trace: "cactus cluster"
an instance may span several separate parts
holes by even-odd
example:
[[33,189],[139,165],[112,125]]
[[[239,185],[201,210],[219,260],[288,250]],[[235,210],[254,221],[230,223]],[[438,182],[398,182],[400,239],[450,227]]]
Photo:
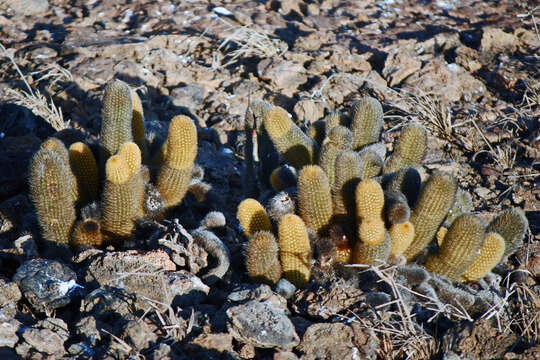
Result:
[[[197,132],[193,121],[185,116],[175,116],[170,123],[168,136],[157,155],[151,156],[144,129],[144,116],[140,98],[127,84],[121,81],[114,81],[106,87],[103,100],[103,115],[99,142],[94,155],[92,147],[82,142],[76,142],[67,147],[62,141],[54,137],[47,139],[32,158],[29,175],[30,191],[44,239],[50,243],[89,247],[118,241],[131,236],[139,218],[158,218],[167,209],[179,205],[191,184],[196,183],[200,185],[201,181],[191,181],[197,149]],[[89,214],[85,207],[97,202],[99,211]],[[81,214],[82,219],[77,222],[77,214]]]
[[283,276],[298,287],[304,286],[309,282],[311,265],[311,247],[306,226],[300,217],[289,213],[282,216],[277,223],[277,240],[273,231],[269,216],[264,208],[257,200],[249,198],[242,201],[238,208],[237,217],[248,240],[246,259],[246,267],[251,280],[274,284]]
[[[246,263],[250,277],[272,283],[277,282],[279,272],[295,284],[304,285],[310,274],[308,253],[330,252],[333,262],[354,263],[374,265],[386,262],[400,263],[424,260],[426,268],[453,281],[469,282],[481,279],[503,258],[516,250],[522,241],[528,224],[523,212],[515,209],[505,210],[487,226],[472,211],[471,197],[466,191],[459,188],[453,175],[442,171],[434,171],[423,183],[418,170],[427,151],[427,131],[419,124],[409,124],[404,126],[393,147],[394,151],[388,157],[386,147],[379,140],[383,125],[382,105],[374,98],[366,97],[355,103],[349,115],[335,112],[313,123],[304,134],[284,109],[262,102],[256,104],[265,111],[248,110],[267,133],[267,137],[286,164],[276,166],[268,180],[279,194],[268,201],[268,213],[273,214],[280,213],[279,219],[255,220],[255,214],[266,214],[264,207],[254,199],[244,200],[239,207],[238,217],[245,234],[249,239]],[[290,199],[286,209],[280,205],[285,198]],[[278,228],[278,240],[270,228]],[[244,219],[249,213],[253,221],[249,223]],[[265,166],[263,157],[258,160],[261,167]],[[250,212],[246,210],[248,202],[252,204]],[[253,223],[264,224],[254,229]]]

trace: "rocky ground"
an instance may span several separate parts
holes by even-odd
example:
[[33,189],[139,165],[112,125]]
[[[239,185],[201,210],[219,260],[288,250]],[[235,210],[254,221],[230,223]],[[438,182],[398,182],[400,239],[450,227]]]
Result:
[[[536,25],[540,20],[540,10],[533,1],[411,1],[407,0],[233,1],[128,1],[0,0],[0,173],[0,357],[43,359],[65,358],[228,359],[385,359],[389,358],[436,359],[539,359],[540,349],[540,37]],[[414,279],[394,267],[339,270],[334,278],[291,294],[285,286],[278,289],[248,282],[243,261],[245,240],[235,219],[236,207],[243,197],[243,120],[249,102],[261,98],[288,110],[300,126],[307,126],[333,109],[342,110],[364,94],[379,98],[385,110],[384,142],[390,147],[403,121],[418,120],[430,130],[428,155],[423,164],[427,172],[438,168],[452,171],[473,197],[475,212],[488,219],[508,205],[524,209],[530,225],[523,248],[480,283],[458,289],[459,299],[443,294],[454,286],[417,268]],[[101,119],[101,99],[105,85],[116,77],[139,89],[148,125],[159,128],[176,114],[187,114],[197,121],[199,140],[198,164],[205,170],[204,181],[212,186],[211,196],[200,204],[190,195],[153,232],[140,235],[123,249],[92,249],[60,259],[43,252],[28,191],[26,174],[31,156],[45,138],[66,127],[80,130],[91,141],[98,137]],[[205,276],[217,261],[194,241],[186,230],[196,229],[210,211],[222,211],[226,222],[213,230],[230,251],[230,268],[221,280]],[[402,288],[405,283],[409,289],[428,283],[438,301],[427,301]]]

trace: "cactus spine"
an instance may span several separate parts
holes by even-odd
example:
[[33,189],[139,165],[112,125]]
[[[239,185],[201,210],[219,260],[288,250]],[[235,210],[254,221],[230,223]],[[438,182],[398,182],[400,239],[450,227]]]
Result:
[[272,227],[267,213],[263,206],[255,199],[248,198],[242,201],[239,205],[237,211],[237,217],[244,233],[248,237],[253,236],[256,232],[265,231],[271,231]]
[[476,257],[473,262],[461,277],[461,281],[467,282],[471,282],[479,280],[487,275],[487,274],[501,259],[505,251],[505,242],[503,237],[497,233],[491,232],[491,233],[486,234],[480,253]]
[[310,165],[304,167],[300,172],[298,178],[298,194],[299,212],[301,217],[309,228],[314,231],[320,236],[327,234],[332,216],[332,200],[328,180],[326,175],[320,167],[315,165]]
[[70,173],[68,166],[60,156],[55,152],[45,149],[41,149],[33,156],[30,167],[30,194],[36,209],[38,221],[42,230],[43,237],[48,241],[61,244],[68,244],[71,232],[74,225],[76,216],[75,213],[74,200],[72,196]]
[[247,246],[246,265],[249,277],[254,281],[267,283],[272,285],[278,282],[281,277],[281,267],[279,259],[279,249],[277,241],[274,236],[270,231],[257,231],[250,239]]
[[457,183],[455,179],[451,174],[439,171],[437,171],[432,174],[423,187],[420,193],[418,201],[411,214],[410,219],[415,229],[415,237],[412,243],[404,253],[405,258],[409,261],[421,253],[434,238],[436,233],[446,216],[448,212],[453,205],[457,188]]
[[132,107],[132,134],[133,140],[137,145],[141,151],[143,162],[146,164],[149,159],[148,146],[145,136],[144,113],[142,103],[140,98],[135,90],[131,89],[130,91],[131,95]]
[[320,153],[319,164],[326,174],[327,174],[330,186],[333,187],[335,174],[335,163],[338,155],[341,150],[346,150],[351,148],[352,140],[352,133],[346,128],[342,126],[335,126],[330,132],[328,137],[322,147]]
[[123,143],[132,141],[132,101],[130,88],[126,83],[117,80],[106,87],[103,100],[103,115],[100,138],[101,150],[101,156],[100,163],[104,164],[110,156],[116,154]]
[[486,232],[495,232],[499,234],[504,238],[506,247],[504,252],[503,259],[505,259],[519,248],[523,242],[523,238],[528,227],[528,221],[522,209],[515,208],[505,210],[491,221],[488,226]]
[[283,276],[297,287],[303,287],[309,282],[311,270],[311,249],[308,235],[306,227],[301,218],[292,214],[288,214],[282,218],[278,226],[278,232],[280,251],[280,256]]
[[99,186],[99,180],[97,164],[96,160],[92,152],[88,146],[81,142],[76,142],[71,145],[69,149],[69,156],[71,168],[77,179],[77,186],[79,187],[78,191],[81,203],[88,203],[98,198]]
[[54,137],[50,137],[43,142],[40,147],[41,149],[48,150],[52,151],[59,155],[63,162],[67,167],[67,171],[70,181],[71,193],[75,203],[81,202],[79,190],[80,187],[78,183],[78,179],[73,172],[71,168],[69,154],[68,150],[64,144],[60,139]]
[[358,235],[359,241],[371,246],[379,245],[384,240],[386,231],[383,217],[384,195],[381,185],[377,181],[370,179],[360,181],[357,186],[355,192],[356,209],[358,229]]
[[352,255],[352,263],[358,264],[375,265],[379,265],[387,260],[390,254],[391,244],[390,234],[386,231],[384,231],[382,236],[383,240],[378,244],[374,245],[370,245],[362,241],[357,241],[355,244]]
[[429,257],[425,265],[428,270],[445,276],[451,281],[458,281],[463,273],[470,267],[483,244],[485,232],[485,225],[479,217],[471,214],[466,214],[457,218],[448,230],[442,245],[437,254]]
[[103,232],[111,238],[117,237],[129,237],[135,225],[134,220],[140,209],[140,200],[138,196],[138,188],[139,182],[136,176],[131,176],[130,170],[128,165],[124,158],[118,155],[114,155],[107,160],[105,169],[106,173],[106,178],[103,197],[103,213],[102,222]]
[[289,117],[288,113],[280,107],[274,107],[268,111],[264,120],[264,126],[274,145],[284,159],[295,168],[299,169],[306,165],[313,164],[316,153],[316,145],[314,141],[305,134],[302,131]]
[[363,166],[362,174],[364,179],[374,178],[380,174],[383,167],[383,161],[379,155],[373,151],[366,149],[368,150],[363,150],[359,152],[359,156]]
[[410,124],[403,129],[395,144],[393,154],[388,159],[384,168],[384,173],[389,173],[394,172],[403,167],[415,167],[420,165],[425,155],[427,147],[427,133],[424,127],[418,124]]
[[378,141],[383,125],[383,110],[379,101],[374,98],[369,97],[365,97],[353,104],[351,130],[353,134],[353,149],[357,150],[364,146]]
[[414,226],[410,221],[407,221],[403,223],[398,223],[391,226],[389,230],[389,234],[391,239],[391,245],[390,254],[395,256],[403,254],[403,253],[413,241],[415,235]]
[[362,171],[363,165],[358,154],[351,150],[340,151],[337,157],[335,164],[335,177],[334,184],[332,188],[332,197],[335,220],[340,223],[353,223],[355,211],[355,190],[357,185],[362,179]]
[[145,184],[143,172],[141,168],[142,155],[138,145],[132,142],[128,142],[121,145],[117,155],[123,158],[127,164],[129,169],[130,182],[134,183],[133,184],[134,197],[140,205],[136,215],[138,217],[144,216],[145,210],[144,211]]
[[165,162],[162,166],[158,175],[157,184],[157,188],[161,194],[167,208],[178,205],[181,202],[187,191],[191,177],[191,173],[194,161],[197,154],[197,130],[192,120],[188,116],[180,115],[175,117],[171,120],[167,142],[167,152]]
[[77,223],[73,232],[71,241],[71,245],[77,247],[98,247],[102,245],[103,241],[103,236],[101,230],[101,225],[99,220],[92,218],[88,218]]

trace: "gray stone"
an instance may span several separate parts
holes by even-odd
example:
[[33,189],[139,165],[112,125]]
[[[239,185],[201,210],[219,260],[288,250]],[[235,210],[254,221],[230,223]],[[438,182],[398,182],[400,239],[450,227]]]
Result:
[[15,13],[27,16],[41,14],[49,10],[49,5],[48,0],[8,0],[6,1],[0,2],[0,9],[5,10],[9,8],[15,12]]
[[258,76],[263,80],[270,81],[273,85],[282,90],[285,95],[290,96],[294,93],[299,86],[307,82],[308,78],[306,74],[306,70],[300,63],[292,61],[286,61],[276,58],[269,58],[260,61],[257,67]]
[[202,104],[206,96],[205,90],[200,84],[192,83],[182,87],[176,87],[171,91],[170,95],[173,105],[181,107],[185,107],[191,109],[196,108]]
[[309,99],[302,99],[297,102],[293,110],[299,122],[303,124],[310,124],[324,117],[324,106],[321,102],[317,102]]
[[165,252],[160,250],[143,253],[135,251],[105,253],[95,257],[89,266],[85,277],[87,281],[96,281],[102,286],[110,286],[124,289],[128,292],[136,294],[141,297],[145,297],[163,304],[187,305],[199,301],[208,294],[209,288],[196,276],[184,270],[174,271],[176,266]]
[[355,329],[342,323],[319,323],[310,325],[303,336],[299,349],[305,354],[301,358],[307,360],[324,359],[376,359],[376,353],[378,346],[377,338],[373,332],[368,330]]
[[251,344],[256,347],[267,348],[277,348],[285,350],[289,350],[296,346],[299,342],[299,338],[291,321],[282,309],[267,301],[260,302],[253,300],[243,304],[232,307],[227,310],[229,332],[239,341],[244,343]]
[[283,278],[278,281],[278,282],[275,287],[275,291],[286,299],[290,299],[294,294],[296,290],[296,287],[290,282],[287,279]]
[[13,348],[19,340],[17,333],[21,325],[19,321],[15,319],[8,319],[4,318],[2,311],[0,311],[0,348],[5,347]]

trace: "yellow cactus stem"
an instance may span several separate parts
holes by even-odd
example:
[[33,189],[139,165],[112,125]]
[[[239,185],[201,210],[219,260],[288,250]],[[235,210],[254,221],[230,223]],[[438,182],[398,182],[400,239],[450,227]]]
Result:
[[99,219],[89,218],[84,220],[77,223],[74,230],[71,241],[71,245],[75,247],[100,247],[103,243],[103,236],[101,230],[101,225]]
[[397,171],[403,167],[415,167],[420,165],[425,156],[427,148],[427,133],[424,127],[418,124],[410,124],[404,128],[395,143],[393,154],[389,157],[384,167],[384,173],[387,174]]
[[197,154],[197,131],[194,123],[188,116],[180,115],[175,117],[171,120],[167,142],[167,153],[165,161],[160,170],[157,181],[157,188],[161,194],[167,208],[178,205],[184,197],[188,189],[191,176],[192,167]]
[[487,232],[495,232],[501,235],[504,239],[506,244],[503,260],[512,254],[521,247],[525,233],[529,225],[528,220],[523,210],[519,208],[510,208],[504,210],[490,222],[487,228]]
[[39,224],[42,230],[42,234],[44,239],[51,242],[61,244],[68,244],[70,237],[76,218],[74,200],[72,196],[71,185],[68,166],[64,161],[56,152],[44,149],[40,149],[33,157],[31,161],[29,174],[30,190],[30,194],[35,207]]
[[357,184],[355,192],[356,206],[357,216],[360,218],[373,218],[382,220],[384,201],[384,193],[380,184],[376,181],[372,179],[366,179]]
[[403,254],[403,253],[411,243],[413,241],[415,233],[414,230],[414,225],[409,221],[406,222],[392,225],[388,231],[390,235],[391,241],[391,245],[390,254],[395,256]]
[[134,189],[136,189],[140,205],[139,209],[136,215],[138,217],[143,217],[145,212],[144,209],[144,188],[148,178],[149,178],[149,171],[147,167],[141,168],[142,162],[142,154],[137,144],[133,142],[128,142],[121,145],[117,155],[123,158],[128,165],[131,180],[134,184]]
[[368,149],[359,152],[359,156],[363,166],[362,172],[364,180],[365,179],[373,178],[377,176],[381,173],[383,166],[383,161],[379,155],[375,152]]
[[350,150],[344,150],[339,153],[335,161],[334,178],[334,184],[332,188],[332,198],[335,221],[341,223],[350,223],[354,222],[355,214],[355,197],[354,193],[357,185],[362,179],[362,170],[363,166],[357,152]]
[[444,239],[448,231],[447,227],[441,226],[438,230],[436,234],[436,238],[437,244],[439,247],[442,246]]
[[471,265],[479,253],[483,243],[485,234],[485,226],[482,220],[478,216],[470,214],[464,214],[456,219],[448,230],[442,245],[437,253],[429,257],[425,265],[427,270],[446,276],[451,281],[458,281],[465,272]]
[[146,164],[148,160],[148,145],[145,136],[144,113],[142,103],[140,98],[137,93],[135,89],[130,89],[131,93],[132,107],[132,132],[133,140],[137,145],[141,152],[142,158],[142,162]]
[[362,241],[357,241],[355,244],[352,255],[352,263],[357,264],[375,265],[380,265],[386,262],[390,254],[391,245],[391,241],[389,233],[385,231],[383,236],[383,240],[377,245],[369,245]]
[[298,203],[300,216],[311,230],[315,231],[320,236],[327,235],[332,217],[332,202],[329,183],[326,175],[322,169],[316,165],[304,166],[300,172],[298,178]]
[[367,245],[374,246],[381,244],[385,236],[385,227],[383,215],[384,199],[384,193],[380,184],[376,180],[368,179],[358,183],[355,190],[355,194],[356,208],[358,239]]
[[240,203],[237,210],[237,218],[245,235],[249,238],[259,231],[272,231],[272,228],[269,217],[264,207],[255,199],[247,198]]
[[358,226],[358,236],[359,240],[368,245],[373,246],[380,244],[384,240],[384,236],[386,231],[384,222],[382,220],[374,218],[366,218],[362,219]]
[[457,188],[457,182],[453,175],[440,171],[435,171],[429,178],[422,188],[417,202],[411,213],[410,220],[415,228],[415,238],[409,247],[404,253],[404,256],[410,261],[420,254],[434,238],[439,228],[453,205]]
[[246,266],[249,276],[252,281],[266,283],[272,285],[276,284],[281,277],[282,272],[279,257],[279,247],[277,241],[274,236],[270,231],[257,231],[250,239],[247,246],[246,262]]
[[133,141],[132,128],[132,104],[131,91],[128,85],[120,80],[116,80],[108,85],[105,90],[103,100],[103,115],[100,138],[101,152],[100,164],[104,164],[109,157],[117,153],[122,143]]
[[103,208],[102,227],[104,234],[112,238],[119,237],[130,237],[135,225],[134,221],[140,209],[140,191],[137,186],[141,185],[136,176],[130,176],[130,170],[128,165],[124,158],[118,155],[114,155],[107,160],[105,169],[106,173],[106,178],[103,197]]
[[301,218],[292,214],[287,214],[281,220],[278,226],[278,233],[280,252],[280,257],[283,276],[297,287],[303,287],[307,285],[309,281],[311,272],[311,248],[307,230],[305,225]]
[[289,164],[300,170],[304,165],[314,164],[315,156],[317,151],[315,142],[305,134],[302,131],[289,117],[288,113],[283,109],[279,107],[274,107],[268,111],[264,120],[264,126],[272,142],[281,155]]
[[79,190],[81,186],[78,183],[78,178],[71,169],[69,152],[64,143],[59,139],[54,137],[50,137],[43,142],[40,147],[41,149],[48,150],[52,151],[59,155],[62,160],[67,166],[66,170],[70,180],[71,188],[71,192],[73,199],[76,203],[81,203],[85,199],[80,199],[80,195]]
[[99,178],[97,164],[96,160],[92,152],[88,146],[81,142],[74,142],[69,149],[69,156],[71,168],[77,179],[77,184],[79,187],[78,191],[80,200],[80,203],[87,203],[97,199],[99,191]]
[[[328,136],[334,127],[339,126],[344,126],[344,127],[349,125],[350,119],[344,114],[338,111],[334,111],[327,114],[323,120],[325,124],[325,132],[327,136]],[[352,132],[351,134],[351,142],[352,140]],[[351,144],[352,146],[352,141]]]
[[128,165],[130,172],[130,176],[138,172],[141,167],[142,161],[142,157],[141,152],[137,144],[133,142],[127,142],[122,144],[117,154],[125,160]]
[[352,149],[357,150],[364,146],[378,141],[383,125],[383,110],[381,104],[377,99],[370,97],[365,97],[353,104],[351,130],[353,134],[353,142]]
[[343,150],[347,150],[351,148],[352,140],[352,133],[346,128],[342,126],[335,126],[330,132],[330,134],[324,142],[320,152],[319,164],[328,176],[329,182],[331,187],[334,187],[335,167],[335,163],[339,153]]
[[486,276],[501,259],[505,250],[505,242],[503,237],[499,234],[492,232],[485,235],[483,246],[473,262],[461,277],[461,282],[472,282],[477,281]]

